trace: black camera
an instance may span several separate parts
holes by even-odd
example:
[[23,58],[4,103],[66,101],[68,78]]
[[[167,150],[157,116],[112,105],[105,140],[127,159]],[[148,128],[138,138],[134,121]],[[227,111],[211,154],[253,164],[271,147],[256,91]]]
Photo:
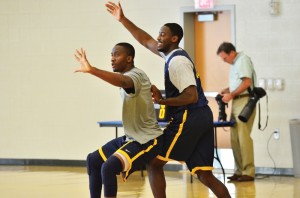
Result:
[[252,91],[250,91],[250,98],[248,102],[245,106],[241,112],[238,117],[242,122],[247,122],[253,111],[255,107],[258,100],[266,95],[266,91],[263,88],[259,87],[254,87]]
[[215,98],[218,104],[219,108],[218,122],[219,121],[226,121],[227,117],[227,115],[225,111],[225,106],[229,107],[228,106],[228,104],[222,101],[222,97],[223,97],[222,95],[218,94]]

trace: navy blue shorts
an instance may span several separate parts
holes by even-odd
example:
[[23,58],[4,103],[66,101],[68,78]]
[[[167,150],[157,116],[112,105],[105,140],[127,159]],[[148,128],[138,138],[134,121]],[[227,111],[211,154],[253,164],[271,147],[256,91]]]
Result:
[[158,158],[164,161],[177,160],[175,161],[185,162],[193,175],[197,170],[213,170],[214,150],[214,139],[213,116],[211,110],[208,105],[200,108],[187,110],[183,110],[176,113],[166,127],[163,134],[164,138],[164,142],[162,154]]
[[126,141],[126,136],[124,136],[114,139],[110,141],[100,148],[99,149],[100,156],[101,156],[104,161],[116,152],[118,152],[125,156],[129,163],[129,169],[125,172],[123,174],[124,178],[126,178],[133,172],[137,170],[139,170],[157,156],[161,154],[163,141],[163,137],[162,135],[144,144],[141,144],[136,141],[130,140],[131,141]]

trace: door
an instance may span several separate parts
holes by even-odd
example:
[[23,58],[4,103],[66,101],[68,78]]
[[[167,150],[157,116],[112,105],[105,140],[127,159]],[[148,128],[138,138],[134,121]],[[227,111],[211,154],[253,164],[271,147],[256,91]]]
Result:
[[[202,14],[200,12],[194,16],[194,39],[195,47],[194,45],[195,53],[195,64],[198,72],[200,76],[202,85],[205,93],[218,92],[222,89],[228,86],[228,75],[230,67],[231,66],[225,63],[217,56],[216,52],[220,44],[225,41],[230,42],[231,38],[231,15],[230,11],[214,11],[214,21],[200,22],[198,20],[198,14]],[[218,148],[231,148],[230,141],[230,128],[217,128],[217,144]],[[215,122],[218,118],[218,105],[213,96],[212,97],[206,96],[209,101],[209,105],[213,112]],[[227,122],[230,118],[230,108],[226,109],[227,115]]]

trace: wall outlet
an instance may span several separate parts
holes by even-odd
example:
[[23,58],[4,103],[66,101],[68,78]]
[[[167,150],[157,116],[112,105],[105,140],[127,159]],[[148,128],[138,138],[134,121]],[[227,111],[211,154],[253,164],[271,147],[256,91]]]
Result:
[[276,128],[273,133],[273,138],[276,140],[280,139],[280,132],[279,128]]

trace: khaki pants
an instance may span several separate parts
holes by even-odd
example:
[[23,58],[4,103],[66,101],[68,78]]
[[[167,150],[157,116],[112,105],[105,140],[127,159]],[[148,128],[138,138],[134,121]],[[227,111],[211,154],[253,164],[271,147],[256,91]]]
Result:
[[232,116],[236,122],[235,126],[231,128],[231,144],[234,158],[235,162],[235,174],[240,175],[246,175],[254,177],[255,175],[254,156],[253,145],[253,141],[251,137],[251,133],[256,113],[256,108],[253,112],[248,121],[245,123],[239,120],[238,116],[244,107],[248,102],[249,98],[245,97],[245,98],[234,99],[232,103]]

